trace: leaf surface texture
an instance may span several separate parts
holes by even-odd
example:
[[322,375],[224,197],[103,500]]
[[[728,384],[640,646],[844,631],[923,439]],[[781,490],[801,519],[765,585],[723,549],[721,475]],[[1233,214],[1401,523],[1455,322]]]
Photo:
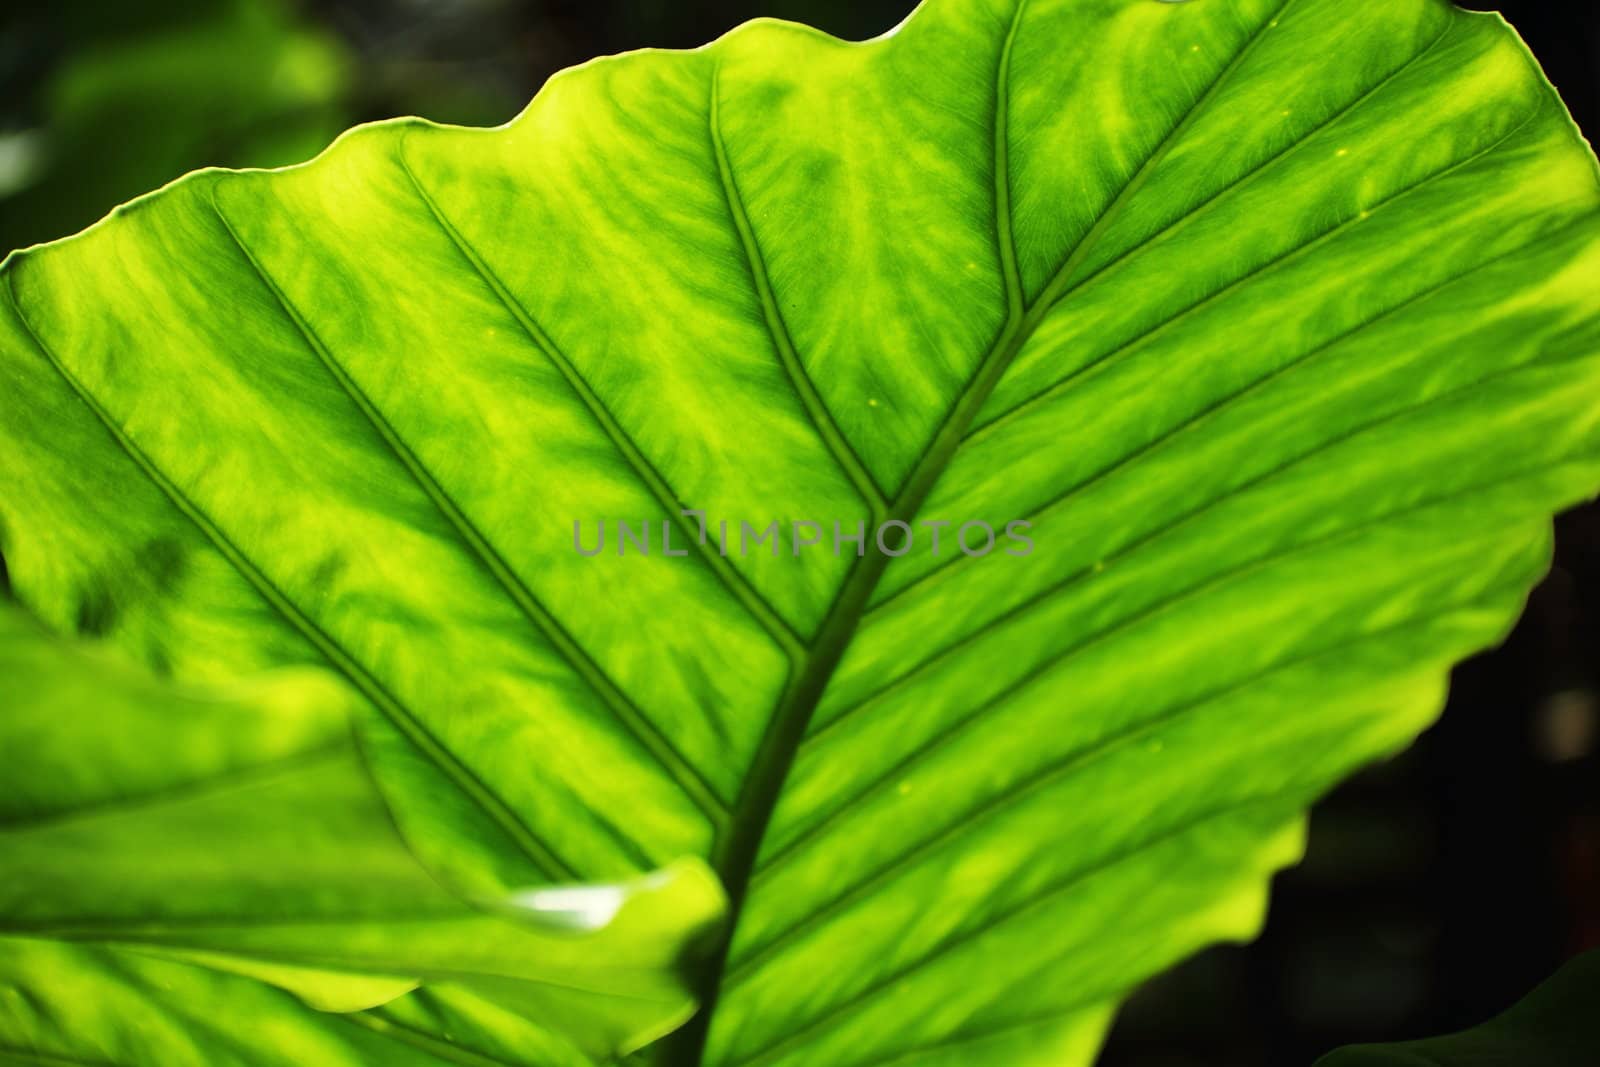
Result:
[[[1439,710],[1449,665],[1503,636],[1549,558],[1549,516],[1600,485],[1600,191],[1594,160],[1526,51],[1502,22],[1433,0],[930,0],[887,38],[850,45],[790,24],[757,21],[694,53],[639,52],[564,72],[509,126],[477,132],[403,121],[357,129],[311,165],[273,173],[199,173],[73,240],[10,260],[0,321],[4,551],[19,598],[57,627],[91,630],[187,679],[307,663],[332,668],[367,705],[375,770],[407,840],[457,887],[621,878],[689,855],[708,858],[741,908],[702,1055],[712,1065],[1087,1064],[1115,1002],[1133,985],[1206,942],[1255,932],[1270,872],[1297,856],[1304,807],[1345,772],[1407,743]],[[715,528],[794,521],[913,524],[913,551],[718,551]],[[953,539],[969,521],[1031,520],[1032,554],[965,557]],[[616,553],[615,521],[650,522],[654,553]],[[614,534],[598,557],[573,551],[574,522]],[[924,521],[949,521],[936,557]],[[693,1032],[664,1058],[694,1059]]]

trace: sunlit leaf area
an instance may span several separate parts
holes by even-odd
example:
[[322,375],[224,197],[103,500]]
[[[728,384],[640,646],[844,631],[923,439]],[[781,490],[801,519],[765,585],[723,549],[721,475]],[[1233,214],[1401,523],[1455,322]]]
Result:
[[1600,166],[1584,133],[1596,127],[1600,19],[1585,10],[1421,0],[922,0],[571,4],[530,0],[68,0],[6,11],[0,65],[0,693],[0,1063],[137,1067],[438,1065],[725,1067],[1577,1067],[1600,1062],[1600,443]]

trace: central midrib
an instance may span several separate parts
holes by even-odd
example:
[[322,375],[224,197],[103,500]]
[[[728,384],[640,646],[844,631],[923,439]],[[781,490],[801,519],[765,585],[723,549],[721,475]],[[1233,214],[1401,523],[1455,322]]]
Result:
[[[884,521],[911,522],[956,454],[966,434],[1018,353],[1059,299],[1127,203],[1139,192],[1152,172],[1246,58],[1264,31],[1294,0],[1285,0],[1256,30],[1155,147],[1075,245],[1032,303],[1025,303],[1012,224],[1008,133],[1010,59],[1027,0],[1019,0],[1004,42],[997,70],[993,138],[996,237],[1008,311],[1002,328],[889,507]],[[730,904],[726,936],[700,978],[701,1009],[692,1021],[665,1041],[667,1063],[700,1065],[728,956],[764,835],[817,705],[852,638],[871,597],[892,558],[874,545],[854,564],[816,634],[804,664],[785,687],[751,765],[728,828],[716,841],[711,862],[726,888]]]
[[[806,664],[788,683],[754,758],[728,832],[718,839],[711,861],[728,894],[730,906],[726,940],[702,979],[701,1010],[693,1021],[670,1039],[669,1063],[700,1064],[727,957],[754,868],[760,844],[811,718],[891,558],[874,546],[853,567],[818,631]],[[957,449],[966,429],[1037,322],[1031,311],[1025,316],[1011,316],[983,364],[907,481],[905,488],[890,504],[886,521],[910,522]]]

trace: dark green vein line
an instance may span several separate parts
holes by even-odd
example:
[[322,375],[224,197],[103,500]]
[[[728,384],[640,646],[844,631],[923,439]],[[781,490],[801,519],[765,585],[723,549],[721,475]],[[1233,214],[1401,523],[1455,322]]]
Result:
[[435,222],[538,349],[560,373],[594,419],[654,497],[665,514],[685,538],[691,551],[706,564],[740,605],[755,619],[790,659],[791,667],[803,661],[806,649],[791,628],[733,566],[703,544],[682,518],[683,503],[599,398],[583,376],[450,221],[413,172],[405,157],[403,131],[394,158]]
[[[785,846],[785,854],[794,854],[805,840],[814,839],[853,805],[888,788],[890,782],[938,753],[995,711],[1083,653],[1163,613],[1291,559],[1358,538],[1397,519],[1455,502],[1486,490],[1516,483],[1545,470],[1544,466],[1430,498],[1333,533],[1242,564],[1154,604],[1046,657],[1041,663],[966,714],[956,718],[833,811],[798,840]],[[750,952],[765,957],[781,943],[793,939],[821,915],[833,914],[965,828],[1040,783],[1040,774],[1021,781],[962,815],[940,831],[880,865],[801,921]],[[1308,658],[1320,658],[1329,649],[1320,649],[1264,668],[1149,721],[1153,725],[1167,725],[1173,718],[1256,683],[1259,679]],[[1044,778],[1075,769],[1100,754],[1099,746],[1122,741],[1118,733],[1089,748],[1072,754],[1052,771],[1047,767]],[[1333,646],[1334,650],[1363,642],[1370,634]],[[759,875],[763,881],[775,868],[770,861]],[[747,957],[734,970],[743,971],[754,962]],[[1388,626],[1377,633],[1397,630]]]
[[[1481,148],[1384,197],[1312,238],[1271,258],[1225,285],[1140,333],[1104,355],[1093,360],[1054,383],[973,428],[965,439],[972,442],[991,435],[999,427],[1024,414],[1028,410],[1068,390],[1090,371],[1162,333],[1194,313],[1250,283],[1272,274],[1355,226],[1369,221],[1385,208],[1491,155],[1527,127],[1543,108],[1535,107],[1529,114],[1503,134]],[[1049,295],[1051,306],[1061,297]]]
[[1024,299],[1014,230],[1009,149],[1010,73],[1014,48],[1028,0],[1017,0],[1002,48],[996,76],[992,156],[993,164],[995,241],[1001,268],[1009,322],[1019,321],[1025,312]]
[[398,1044],[408,1045],[445,1061],[469,1067],[525,1067],[516,1061],[504,1060],[465,1047],[455,1042],[443,1040],[370,1011],[350,1013],[328,1013],[327,1017],[339,1020],[359,1029],[379,1035]]
[[40,1067],[121,1067],[111,1061],[81,1059],[57,1054],[8,1046],[0,1046],[0,1056],[13,1057],[20,1061]]
[[[213,185],[212,208],[244,258],[314,354],[436,508],[524,616],[601,701],[629,735],[649,753],[715,827],[726,820],[726,806],[692,764],[636,706],[533,593],[433,475],[393,425],[336,358],[239,236],[216,202]],[[619,834],[619,843],[645,871],[658,865],[629,837]]]
[[[762,738],[736,806],[730,833],[719,839],[712,859],[730,895],[730,929],[735,929],[749,886],[762,838],[815,709],[891,559],[875,549],[854,563],[816,635],[809,660],[790,680]],[[1130,181],[1068,255],[1034,305],[1005,322],[968,383],[957,396],[930,443],[890,506],[890,517],[910,522],[959,448],[967,430],[1030,335],[1050,309],[1050,299],[1087,255],[1136,186],[1164,159],[1201,110],[1241,65],[1269,23],[1265,21],[1153,150]],[[727,940],[703,977],[702,1008],[693,1021],[671,1039],[670,1052],[676,1063],[700,1063],[718,996],[718,980],[726,964]],[[996,238],[1002,247],[1012,244],[1008,174],[1003,180],[996,169],[996,210],[1006,208],[1005,232]],[[1009,94],[996,93],[993,119],[995,148],[1002,146],[1009,126]]]
[[1293,139],[1290,143],[1227,183],[1173,221],[1077,280],[1056,296],[1055,301],[1060,304],[1094,280],[1147,250],[1154,245],[1182,229],[1225,196],[1252,183],[1276,165],[1310,144],[1317,136],[1357,110],[1430,54],[1458,23],[1447,19],[1443,30],[1427,44],[1349,102]]
[[406,737],[512,839],[530,860],[551,880],[575,880],[575,869],[561,859],[464,764],[374,676],[304,613],[158,468],[45,343],[29,321],[15,292],[14,273],[6,272],[6,292],[17,318],[44,359],[51,365],[146,477],[209,539],[218,551],[294,629],[307,640]]
[[885,1059],[873,1060],[873,1067],[895,1067],[928,1055],[1018,1034],[1022,1032],[1062,1022],[1070,1016],[1087,1013],[1098,1008],[1109,1009],[1124,999],[1130,987],[1120,987],[1115,990],[1088,996],[1074,996],[1060,1006],[1047,1012],[1011,1020],[974,1030],[957,1030],[939,1039],[912,1046]]
[[1130,842],[1087,866],[1047,885],[990,917],[984,923],[949,937],[912,961],[892,969],[846,1000],[811,1018],[800,1027],[778,1037],[753,1054],[729,1062],[724,1067],[748,1067],[782,1054],[789,1046],[927,966],[998,927],[1095,878],[1108,873],[1152,849],[1175,842],[1217,820],[1238,816],[1249,812],[1282,810],[1284,816],[1298,817],[1300,790],[1277,791],[1201,811],[1157,832]]
[[[1421,291],[1294,358],[1162,432],[1147,443],[1119,458],[1032,510],[1040,516],[1071,503],[1118,472],[1147,458],[1236,407],[1254,394],[1388,318],[1401,313],[1501,261],[1545,243],[1543,236],[1490,258]],[[1127,557],[1131,551],[1199,516],[1211,508],[1257,486],[1303,462],[1332,445],[1414,412],[1422,405],[1403,407],[1380,419],[1357,426],[1228,489],[1222,496],[1205,501],[1131,540],[1098,562],[1107,565]],[[942,648],[896,678],[884,684],[841,711],[807,736],[803,747],[811,746],[861,709],[909,681],[946,654],[982,636],[983,632],[1039,598],[1035,596]],[[931,571],[875,606],[869,617],[935,577],[959,573],[963,567],[946,565]],[[1431,398],[1429,402],[1437,402],[1505,376],[1498,373]],[[1040,595],[1064,588],[1069,583],[1057,583]],[[1526,364],[1510,368],[1509,374],[1526,369]],[[1087,578],[1092,572],[1085,571],[1076,577]]]
[[[1141,350],[1162,332],[1193,313],[1286,265],[1299,256],[1355,225],[1365,222],[1396,201],[1491,153],[1514,136],[1526,125],[1526,120],[1497,141],[1471,156],[1458,161],[1366,208],[1366,218],[1356,215],[1326,230],[1310,241],[1267,261],[1072,372],[1065,378],[979,427],[966,437],[963,444],[971,444],[989,436],[1014,417],[1024,414],[1023,410],[1082,383],[1085,378],[1104,372],[1125,358]],[[871,607],[868,616],[875,615],[928,582],[970,565],[965,557],[951,556]],[[1479,265],[1486,266],[1502,258],[1498,256]],[[1041,506],[1049,508],[1059,501],[1053,499]],[[1520,246],[1506,255],[1526,250],[1526,246]],[[1449,279],[1446,285],[1460,277]],[[1429,295],[1430,289],[1420,295]]]
[[710,136],[724,199],[744,251],[747,268],[759,300],[765,324],[789,381],[820,438],[870,510],[875,525],[885,517],[889,505],[875,479],[838,426],[797,353],[772,286],[765,261],[751,223],[728,156],[720,124],[719,84],[721,67],[712,69],[709,112]]
[[0,836],[50,832],[64,825],[136,815],[148,809],[184,803],[204,797],[250,790],[266,782],[311,771],[323,764],[332,764],[355,755],[353,736],[290,755],[253,763],[226,767],[204,776],[61,809],[0,821]]
[[[132,930],[115,927],[78,933],[50,934],[76,942],[91,941],[114,948],[167,950],[173,952],[217,952],[258,960],[287,962],[297,966],[382,977],[412,975],[420,970],[425,982],[460,981],[464,983],[485,978],[565,991],[627,1004],[663,1004],[665,998],[608,987],[605,983],[614,981],[601,966],[593,970],[598,983],[584,983],[558,977],[559,971],[547,976],[519,973],[509,975],[493,971],[424,964],[405,958],[396,959],[373,955],[353,959],[345,955],[251,944],[236,948],[203,944],[165,944],[170,936],[195,932],[180,923]],[[488,926],[484,912],[459,912],[454,916],[422,916],[421,923],[456,923]],[[366,923],[374,920],[359,916],[345,918],[346,923]],[[288,918],[278,925],[289,928],[305,925]],[[405,917],[383,920],[400,925],[412,925]],[[219,924],[211,929],[227,933],[235,924]],[[620,973],[630,973],[631,969],[622,966]]]
[[1128,204],[1137,196],[1173,148],[1221,93],[1263,39],[1266,32],[1296,0],[1282,0],[1277,9],[1250,34],[1236,53],[1188,108],[1178,122],[1161,140],[1097,218],[1087,233],[1079,240],[1030,309],[1030,314],[1042,319],[1049,311],[1077,270],[1088,258]]

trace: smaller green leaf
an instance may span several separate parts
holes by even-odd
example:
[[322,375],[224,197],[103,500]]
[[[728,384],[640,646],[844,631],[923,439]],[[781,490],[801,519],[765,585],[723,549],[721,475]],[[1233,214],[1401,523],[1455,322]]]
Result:
[[10,99],[12,117],[38,117],[39,126],[10,134],[11,172],[0,176],[0,251],[63,237],[87,225],[118,204],[204,165],[276,166],[308,160],[349,123],[353,59],[336,35],[299,16],[299,5],[278,0],[146,0],[136,5],[107,0],[55,0],[42,18],[16,19],[7,26],[5,42],[11,55],[37,53],[40,63],[59,48],[61,58],[30,91]]
[[[88,649],[63,644],[5,605],[0,609],[0,747],[16,755],[0,793],[0,984],[31,991],[0,1006],[0,1045],[53,1055],[117,1052],[117,1063],[215,1062],[177,1048],[126,1045],[141,1028],[125,1019],[115,1032],[75,1024],[54,1033],[50,994],[77,989],[94,999],[149,982],[215,988],[216,980],[179,971],[152,978],[148,958],[201,966],[277,986],[320,1012],[357,1012],[389,1004],[392,1017],[424,1010],[391,1004],[427,986],[429,1002],[495,1008],[515,1023],[517,1043],[542,1042],[536,1063],[585,1063],[635,1048],[680,1025],[695,1005],[682,976],[684,958],[722,919],[721,885],[699,860],[687,859],[630,883],[544,888],[469,903],[443,889],[418,862],[395,828],[367,772],[347,716],[347,695],[317,671],[285,672],[225,690],[180,691]],[[251,1015],[223,1013],[212,1025],[252,1033]],[[407,1025],[424,1036],[447,1038],[441,1014],[436,1032],[424,1019]],[[393,1028],[389,1017],[362,1022]]]
[[1430,1039],[1390,1044],[1353,1046],[1337,1050],[1317,1061],[1316,1067],[1590,1067],[1600,1061],[1600,949],[1577,957],[1506,1012],[1469,1031]]
[[150,1064],[215,1067],[368,1067],[372,1064],[399,1067],[440,1063],[441,1058],[402,1040],[393,1033],[363,1025],[364,1016],[315,1012],[287,993],[266,984],[125,949],[0,936],[0,1066],[56,1067],[80,1061],[102,1067]]

